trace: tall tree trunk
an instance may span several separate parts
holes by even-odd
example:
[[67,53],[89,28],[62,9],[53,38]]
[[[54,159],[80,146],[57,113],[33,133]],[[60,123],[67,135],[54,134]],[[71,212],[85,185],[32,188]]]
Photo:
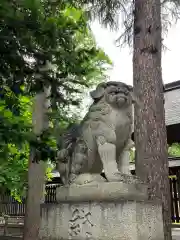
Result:
[[171,240],[171,236],[170,193],[168,176],[169,172],[168,167],[167,141],[166,132],[164,106],[164,99],[161,64],[161,50],[162,46],[161,29],[161,9],[160,0],[135,0],[134,23],[134,46],[133,61],[134,83],[134,91],[140,101],[140,106],[135,106],[135,127],[134,127],[136,154],[136,174],[142,179],[148,182],[150,187],[150,198],[156,198],[162,200],[165,240]]
[[[38,163],[34,162],[35,158],[35,154],[34,149],[31,149],[30,158],[29,157],[28,180],[28,186],[27,197],[25,217],[25,222],[23,239],[26,240],[38,240],[39,230],[41,220],[40,211],[40,205],[44,200],[44,192],[45,174],[46,166],[44,162],[40,161]],[[33,119],[34,133],[38,135],[39,134],[45,129],[48,127],[48,120],[46,114],[48,105],[47,100],[47,92],[45,91],[36,95],[35,99],[34,100]]]

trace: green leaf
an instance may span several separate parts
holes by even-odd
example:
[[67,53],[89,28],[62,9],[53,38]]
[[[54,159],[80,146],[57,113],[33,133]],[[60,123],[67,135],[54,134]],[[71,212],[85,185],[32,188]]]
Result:
[[171,156],[178,157],[180,157],[180,144],[178,143],[174,143],[170,146],[169,146],[168,150],[168,154]]

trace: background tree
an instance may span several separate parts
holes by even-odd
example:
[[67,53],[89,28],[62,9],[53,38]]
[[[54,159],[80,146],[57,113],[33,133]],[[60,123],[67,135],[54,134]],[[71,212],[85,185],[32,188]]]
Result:
[[149,195],[150,199],[159,198],[162,202],[163,214],[164,232],[166,240],[171,239],[171,229],[170,196],[169,180],[168,177],[169,173],[166,130],[164,106],[164,94],[162,78],[161,60],[162,44],[162,37],[161,30],[162,26],[161,21],[161,2],[157,0],[144,0],[143,2],[140,0],[135,0],[134,21],[133,69],[134,77],[134,90],[141,103],[140,107],[135,105],[135,121],[134,132],[136,152],[136,158],[135,162],[136,166],[136,174],[150,186]]

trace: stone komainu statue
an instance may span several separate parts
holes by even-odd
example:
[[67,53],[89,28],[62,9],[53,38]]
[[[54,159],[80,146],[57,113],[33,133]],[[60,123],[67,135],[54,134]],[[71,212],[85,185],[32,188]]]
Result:
[[103,169],[108,182],[109,181],[122,181],[122,175],[129,173],[129,163],[130,153],[129,151],[132,146],[131,136],[133,123],[132,110],[133,104],[135,100],[133,96],[132,87],[120,82],[108,82],[106,83],[102,83],[97,86],[96,90],[92,91],[90,94],[94,101],[90,107],[88,113],[80,124],[70,128],[64,135],[61,140],[63,144],[62,148],[58,151],[57,158],[58,161],[57,166],[64,184],[76,183],[77,178],[85,173],[100,175]]

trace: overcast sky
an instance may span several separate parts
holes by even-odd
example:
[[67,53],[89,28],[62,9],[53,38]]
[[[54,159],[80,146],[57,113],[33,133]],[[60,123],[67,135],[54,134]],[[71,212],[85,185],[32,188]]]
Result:
[[[95,36],[98,45],[103,49],[113,62],[114,66],[112,70],[109,74],[111,80],[117,80],[125,82],[131,85],[133,81],[132,78],[132,56],[128,47],[121,49],[115,46],[114,42],[118,35],[118,32],[112,32],[107,29],[101,27],[101,25],[97,22],[91,23],[92,30]],[[163,79],[164,83],[167,83],[175,81],[180,80],[180,22],[170,28],[167,35],[164,39],[164,43],[168,49],[163,54],[162,65]]]

